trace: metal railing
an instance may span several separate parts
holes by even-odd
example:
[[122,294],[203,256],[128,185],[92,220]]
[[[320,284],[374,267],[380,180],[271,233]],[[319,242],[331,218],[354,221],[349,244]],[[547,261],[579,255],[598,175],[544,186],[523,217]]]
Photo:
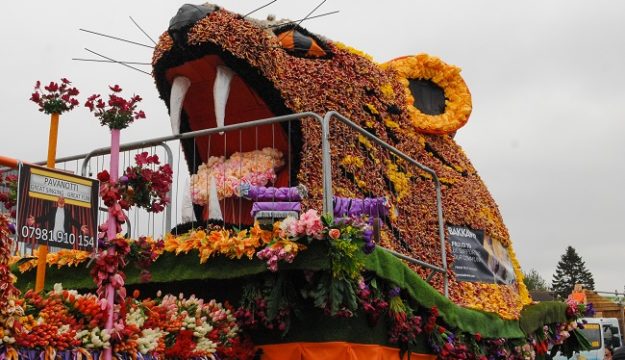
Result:
[[[436,195],[436,202],[441,253],[442,267],[440,267],[412,258],[396,252],[390,249],[384,249],[394,255],[415,264],[432,270],[427,280],[429,281],[435,272],[442,273],[444,278],[444,295],[448,297],[448,282],[445,239],[445,235],[444,222],[442,208],[442,197],[441,184],[435,171],[411,158],[399,150],[385,142],[353,122],[348,118],[335,111],[330,111],[324,115],[324,141],[328,143],[327,156],[330,157],[329,148],[329,136],[330,122],[334,119],[349,127],[368,139],[409,163],[430,174],[435,183]],[[332,200],[332,180],[330,174],[330,178],[326,179],[324,186],[329,189],[324,192],[328,194]],[[330,173],[329,168],[326,173]]]
[[[217,134],[221,134],[232,131],[263,126],[307,118],[313,119],[320,124],[322,135],[321,147],[322,155],[323,199],[323,213],[333,213],[333,200],[330,131],[330,121],[338,121],[347,126],[394,155],[414,166],[431,175],[435,185],[439,237],[440,241],[442,266],[437,266],[408,256],[388,248],[380,247],[394,256],[418,266],[431,270],[431,272],[425,280],[429,282],[434,274],[439,273],[443,274],[444,288],[444,294],[447,298],[449,292],[448,285],[444,222],[442,206],[441,184],[435,171],[411,158],[396,148],[390,145],[356,124],[346,117],[335,111],[329,111],[324,117],[312,112],[305,112],[257,120],[214,128],[188,132],[176,135],[166,136],[127,143],[120,146],[121,151],[135,150],[155,146],[162,146],[167,156],[167,162],[171,164],[173,160],[172,151],[166,143],[172,141],[190,139]],[[83,159],[81,170],[83,176],[89,175],[87,171],[90,159],[95,156],[110,154],[110,147],[102,147],[85,154],[56,159],[58,163]],[[166,208],[165,219],[165,228],[171,228],[171,204]]]

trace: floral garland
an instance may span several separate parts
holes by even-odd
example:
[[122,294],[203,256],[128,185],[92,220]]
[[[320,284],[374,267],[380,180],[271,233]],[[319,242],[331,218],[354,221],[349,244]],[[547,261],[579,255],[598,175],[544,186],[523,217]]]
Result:
[[79,105],[79,101],[74,97],[79,94],[79,90],[74,87],[70,87],[71,83],[68,79],[62,77],[60,86],[57,82],[50,82],[50,84],[44,87],[45,93],[41,88],[41,81],[36,81],[35,90],[32,94],[30,100],[36,103],[39,107],[39,111],[49,114],[60,114],[64,112],[72,110],[75,106]]
[[[467,121],[471,112],[471,95],[464,81],[460,75],[460,68],[447,64],[438,58],[423,53],[418,55],[398,58],[381,65],[384,69],[392,69],[396,71],[405,88],[407,106],[412,122],[418,131],[431,134],[447,134],[452,133],[464,125]],[[445,98],[445,113],[438,115],[429,115],[422,112],[414,106],[414,100],[408,85],[408,79],[422,79],[431,81],[444,90]]]
[[240,191],[240,185],[244,183],[257,186],[264,186],[276,180],[276,171],[284,165],[283,154],[278,150],[269,147],[249,152],[240,152],[234,153],[230,158],[210,156],[206,163],[199,166],[196,174],[192,175],[190,180],[191,186],[192,201],[197,204],[204,205],[208,204],[211,180],[215,178],[215,183],[217,190],[218,199],[220,200],[234,196],[241,196]]
[[168,194],[171,188],[173,173],[169,164],[159,166],[157,170],[150,167],[161,164],[157,155],[148,155],[147,151],[135,155],[136,166],[127,167],[122,176],[118,180],[111,179],[108,171],[104,170],[98,173],[97,177],[100,182],[100,193],[105,205],[109,207],[109,211],[113,211],[114,215],[120,223],[124,223],[124,217],[120,209],[129,210],[133,205],[144,209],[149,212],[158,213],[164,210],[170,201]]
[[88,97],[85,106],[93,113],[95,117],[99,119],[102,126],[107,126],[111,129],[123,129],[127,127],[135,120],[145,118],[145,113],[141,110],[137,110],[137,103],[143,100],[139,95],[133,95],[128,101],[117,94],[121,93],[122,89],[119,85],[109,86],[109,88],[113,93],[109,95],[109,99],[106,103],[99,94],[94,94]]

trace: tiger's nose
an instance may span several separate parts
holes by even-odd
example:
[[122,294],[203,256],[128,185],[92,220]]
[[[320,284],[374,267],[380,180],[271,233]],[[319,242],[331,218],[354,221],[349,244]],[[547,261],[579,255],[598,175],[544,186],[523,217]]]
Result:
[[170,35],[178,45],[183,46],[186,41],[186,31],[197,22],[219,8],[215,6],[209,5],[199,5],[185,4],[180,7],[177,13],[170,21],[168,31]]

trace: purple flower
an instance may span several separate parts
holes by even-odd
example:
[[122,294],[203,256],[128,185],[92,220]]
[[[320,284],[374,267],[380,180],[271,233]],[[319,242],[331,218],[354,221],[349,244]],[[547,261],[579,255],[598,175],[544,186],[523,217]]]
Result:
[[400,295],[400,293],[401,289],[398,287],[393,287],[389,292],[389,298],[392,298]]

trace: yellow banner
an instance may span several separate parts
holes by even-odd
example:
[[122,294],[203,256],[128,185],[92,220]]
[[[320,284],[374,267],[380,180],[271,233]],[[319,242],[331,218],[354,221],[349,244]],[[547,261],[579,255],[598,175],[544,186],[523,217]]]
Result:
[[[29,191],[29,197],[36,198],[53,201],[57,201],[58,200],[58,196],[44,194],[36,192]],[[80,207],[91,208],[91,203],[89,202],[84,202],[76,200],[70,199],[65,198],[65,203],[68,204],[80,206]]]

